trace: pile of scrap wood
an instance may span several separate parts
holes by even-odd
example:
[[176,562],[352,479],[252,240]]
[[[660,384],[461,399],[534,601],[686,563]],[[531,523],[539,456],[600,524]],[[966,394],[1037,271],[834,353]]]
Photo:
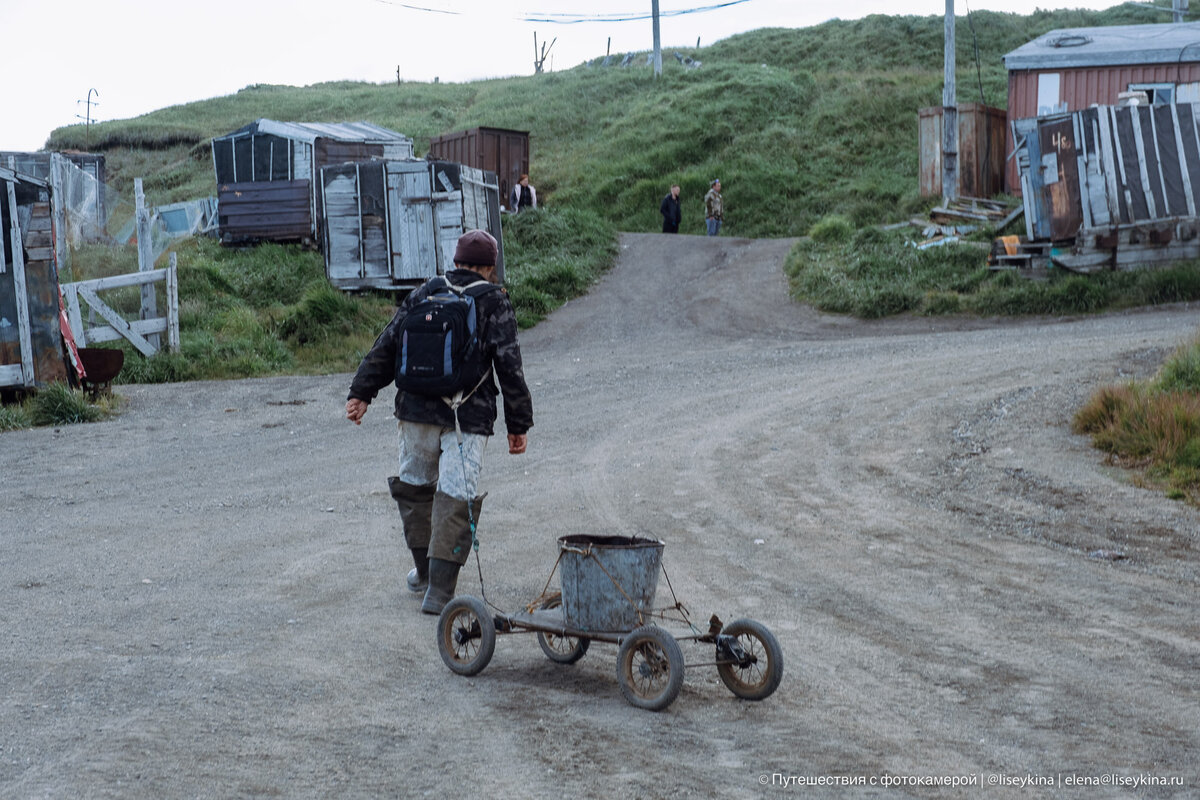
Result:
[[980,198],[962,197],[947,201],[944,206],[934,208],[930,213],[930,218],[933,222],[942,224],[975,223],[987,224],[998,230],[1002,229],[1024,212],[1023,204],[1013,208],[1002,202]]

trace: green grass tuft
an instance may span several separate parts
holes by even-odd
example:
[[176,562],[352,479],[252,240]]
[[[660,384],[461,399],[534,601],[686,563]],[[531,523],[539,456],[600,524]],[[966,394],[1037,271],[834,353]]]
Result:
[[54,383],[39,390],[29,403],[29,419],[34,426],[52,426],[91,422],[101,419],[104,415],[100,409],[88,402],[83,392],[71,389],[63,383]]

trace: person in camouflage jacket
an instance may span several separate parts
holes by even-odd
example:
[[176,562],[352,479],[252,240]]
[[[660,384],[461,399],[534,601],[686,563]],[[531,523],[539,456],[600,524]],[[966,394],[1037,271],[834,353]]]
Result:
[[[452,408],[442,399],[397,390],[394,415],[399,419],[399,474],[388,479],[390,492],[400,511],[405,539],[415,562],[406,582],[411,590],[426,593],[420,610],[436,615],[453,596],[459,570],[468,557],[483,498],[478,495],[478,482],[487,440],[493,434],[497,411],[497,394],[503,394],[505,424],[510,454],[525,453],[528,431],[533,425],[531,397],[524,377],[515,313],[506,293],[500,289],[477,295],[478,336],[491,371],[457,410],[462,439],[460,444]],[[429,295],[428,283],[409,294],[364,358],[352,381],[346,407],[347,418],[358,424],[379,391],[395,381],[399,326],[409,308]],[[499,245],[487,231],[473,230],[460,237],[454,259],[456,267],[443,277],[460,288],[484,279],[497,284],[495,265]]]

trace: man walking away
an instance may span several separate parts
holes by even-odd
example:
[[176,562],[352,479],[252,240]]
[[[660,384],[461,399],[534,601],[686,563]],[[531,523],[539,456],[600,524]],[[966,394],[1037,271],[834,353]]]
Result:
[[[405,540],[415,563],[406,580],[409,590],[425,593],[420,611],[437,615],[454,595],[459,571],[470,553],[483,498],[477,491],[483,456],[497,416],[497,393],[503,394],[505,423],[510,454],[523,454],[527,446],[527,431],[533,426],[531,397],[525,380],[513,306],[498,282],[495,266],[499,245],[487,231],[475,230],[464,233],[457,242],[453,271],[431,279],[408,296],[361,363],[353,379],[346,405],[346,417],[359,425],[369,404],[381,389],[396,381],[395,415],[399,420],[399,474],[388,479],[390,492],[399,509]],[[431,311],[413,317],[430,319],[437,315],[436,303],[461,301],[470,298],[475,313],[473,371],[472,383],[452,398],[399,389],[402,381],[409,385],[407,360],[417,358],[403,328],[419,323],[408,321],[410,309],[419,304]]]

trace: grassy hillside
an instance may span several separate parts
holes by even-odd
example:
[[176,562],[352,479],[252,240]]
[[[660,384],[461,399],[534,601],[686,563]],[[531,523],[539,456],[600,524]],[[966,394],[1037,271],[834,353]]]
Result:
[[[666,46],[662,78],[656,80],[641,58],[631,68],[583,66],[543,75],[457,84],[401,84],[331,83],[305,87],[251,86],[231,96],[167,108],[135,119],[94,124],[91,150],[106,153],[110,178],[120,187],[142,176],[150,203],[170,202],[215,194],[209,140],[259,118],[305,121],[368,120],[413,136],[420,155],[433,135],[484,124],[532,131],[532,178],[546,204],[592,212],[624,231],[650,231],[658,228],[657,203],[672,181],[682,185],[686,231],[701,231],[700,200],[711,177],[721,177],[728,208],[727,233],[742,236],[801,236],[821,217],[838,212],[860,225],[899,219],[925,205],[917,196],[917,109],[941,103],[943,18],[874,16],[858,21],[833,21],[807,29],[766,29],[732,37],[705,48],[678,50],[704,64],[697,70],[684,69]],[[1069,11],[1040,12],[1025,16],[980,11],[958,20],[957,55],[959,101],[1005,106],[1006,79],[1000,56],[1048,30],[1063,27],[1161,21],[1162,14],[1129,5],[1103,12]],[[54,130],[48,145],[54,148],[84,148],[83,124]]]
[[[509,284],[521,323],[528,327],[565,300],[582,292],[615,258],[615,231],[658,231],[658,201],[673,181],[683,186],[684,232],[702,231],[701,197],[713,176],[722,178],[727,211],[725,234],[745,236],[813,236],[795,249],[787,267],[796,296],[825,310],[868,316],[902,313],[1069,313],[1200,297],[1200,268],[1118,279],[1059,278],[1039,285],[988,272],[983,261],[984,233],[975,247],[918,252],[905,246],[906,233],[873,227],[906,218],[933,203],[918,197],[918,108],[941,103],[943,18],[875,16],[800,29],[767,29],[736,36],[702,49],[678,51],[703,63],[699,69],[683,68],[667,46],[663,75],[656,80],[641,57],[629,68],[582,65],[559,73],[461,84],[400,84],[330,83],[307,87],[251,86],[231,96],[166,108],[138,118],[92,125],[91,150],[105,153],[110,182],[129,195],[134,177],[142,177],[151,205],[214,195],[210,140],[258,118],[306,121],[368,120],[412,136],[421,155],[434,135],[484,124],[532,131],[531,173],[545,211],[504,220]],[[207,241],[180,244],[183,352],[147,362],[131,351],[123,380],[168,380],[352,369],[389,312],[387,298],[339,296],[325,282],[320,254],[275,246],[243,251],[222,249]],[[1004,106],[1007,83],[1001,56],[1049,29],[1156,21],[1155,12],[1129,5],[1103,12],[1053,11],[1024,16],[983,12],[958,19],[959,101]],[[132,251],[98,247],[75,255],[67,280],[97,277],[136,269]],[[55,130],[48,145],[56,149],[83,148],[85,129],[78,125]]]

